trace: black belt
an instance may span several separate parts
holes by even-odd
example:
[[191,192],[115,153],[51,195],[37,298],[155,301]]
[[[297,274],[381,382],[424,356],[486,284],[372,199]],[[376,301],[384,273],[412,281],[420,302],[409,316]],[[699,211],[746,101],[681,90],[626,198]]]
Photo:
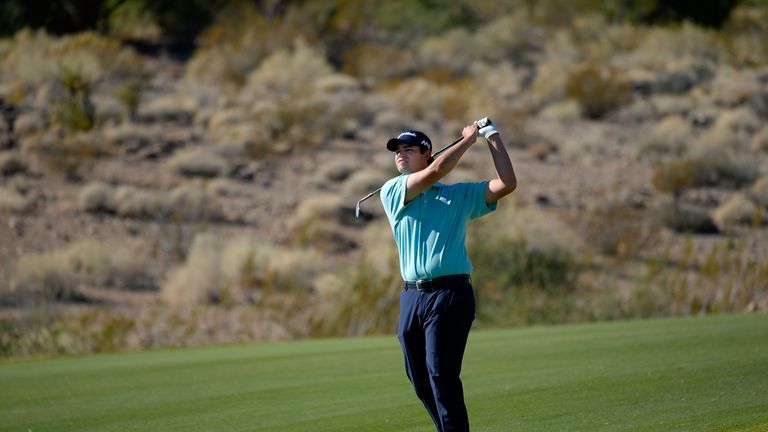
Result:
[[436,290],[450,288],[454,285],[459,284],[470,284],[471,282],[470,276],[466,274],[459,274],[455,275],[449,275],[427,280],[407,281],[404,282],[404,289],[407,290],[414,289],[425,292],[431,292]]

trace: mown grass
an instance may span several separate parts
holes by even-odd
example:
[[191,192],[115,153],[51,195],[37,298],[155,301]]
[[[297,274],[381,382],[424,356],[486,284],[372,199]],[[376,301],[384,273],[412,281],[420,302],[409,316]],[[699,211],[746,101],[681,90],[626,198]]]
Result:
[[[0,365],[0,430],[115,431],[177,430],[320,431],[431,431],[430,422],[404,376],[398,343],[393,336],[318,340],[99,355],[41,360],[6,361]],[[467,402],[474,431],[762,431],[768,429],[768,315],[755,314],[539,327],[517,330],[474,331],[470,338],[463,373]]]

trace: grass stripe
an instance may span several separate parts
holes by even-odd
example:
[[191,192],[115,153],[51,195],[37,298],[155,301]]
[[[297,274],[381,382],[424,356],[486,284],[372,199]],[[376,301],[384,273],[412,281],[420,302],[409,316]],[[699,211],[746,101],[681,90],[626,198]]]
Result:
[[[0,430],[14,431],[178,431],[201,430],[260,431],[432,431],[428,418],[405,378],[399,346],[393,336],[367,338],[322,340],[111,354],[41,360],[17,360],[0,363]],[[478,331],[471,333],[462,376],[474,431],[757,431],[768,430],[768,317],[764,315],[724,315],[720,316]]]

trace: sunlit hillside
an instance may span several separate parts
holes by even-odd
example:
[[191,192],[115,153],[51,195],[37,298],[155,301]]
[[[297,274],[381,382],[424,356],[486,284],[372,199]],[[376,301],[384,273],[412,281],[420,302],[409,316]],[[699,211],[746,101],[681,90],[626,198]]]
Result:
[[[190,2],[186,10],[135,0],[101,8],[91,21],[77,21],[59,11],[30,11],[14,0],[0,7],[0,113],[0,355],[75,352],[393,332],[401,280],[391,231],[376,197],[363,203],[360,218],[355,218],[355,202],[397,174],[384,142],[407,127],[425,131],[438,148],[453,141],[466,123],[488,115],[497,123],[517,171],[519,188],[491,215],[472,224],[468,246],[474,265],[479,327],[768,310],[768,7],[763,1],[711,1],[707,13],[675,9],[659,2],[545,1],[240,1]],[[483,180],[495,173],[482,137],[450,175],[449,182]]]

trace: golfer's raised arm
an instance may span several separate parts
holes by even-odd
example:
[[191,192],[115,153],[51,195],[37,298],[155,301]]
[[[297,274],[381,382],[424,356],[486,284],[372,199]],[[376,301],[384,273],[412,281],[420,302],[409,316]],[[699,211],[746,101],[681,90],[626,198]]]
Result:
[[409,175],[406,184],[406,189],[405,202],[411,201],[422,192],[430,187],[449,173],[458,163],[460,159],[466,151],[476,140],[478,132],[478,126],[472,123],[471,125],[465,126],[462,132],[463,139],[455,145],[436,157],[432,163],[422,170]]
[[480,133],[486,137],[495,167],[496,173],[496,178],[490,180],[485,192],[486,204],[491,204],[496,202],[503,197],[509,194],[515,190],[517,186],[516,176],[511,161],[502,141],[499,133],[493,124],[480,129]]

